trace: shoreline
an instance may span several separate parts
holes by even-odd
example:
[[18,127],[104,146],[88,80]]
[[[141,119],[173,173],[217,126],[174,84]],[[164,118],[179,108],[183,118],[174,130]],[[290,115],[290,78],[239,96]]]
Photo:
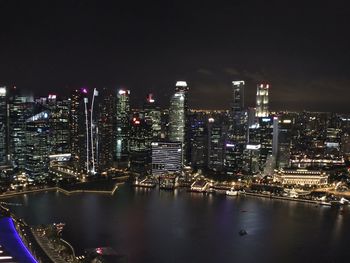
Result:
[[252,193],[250,192],[246,192],[239,195],[240,196],[246,196],[244,195],[251,196],[260,197],[269,199],[273,199],[280,200],[298,202],[303,203],[307,203],[317,205],[327,206],[331,206],[331,203],[314,200],[305,199],[288,197],[277,196],[266,194]]
[[[74,194],[82,193],[105,194],[113,195],[119,187],[119,185],[124,184],[123,182],[116,182],[112,190],[106,191],[108,190],[86,190],[82,189],[69,191],[60,187],[51,187],[40,189],[36,189],[24,191],[5,194],[0,195],[0,200],[17,196],[28,194],[38,193],[45,192],[54,191],[62,193],[68,196]],[[316,205],[329,206],[333,205],[329,202],[321,202],[323,201],[305,199],[289,197],[270,195],[272,194],[267,194],[248,192],[245,192],[238,195],[241,196],[251,196],[264,198],[296,202],[313,204]],[[217,193],[220,194],[222,193]]]
[[119,185],[124,184],[122,183],[116,183],[112,190],[109,191],[105,190],[86,190],[80,189],[82,190],[73,190],[71,191],[64,189],[60,187],[50,187],[46,188],[29,190],[19,192],[0,194],[0,199],[10,198],[13,197],[28,194],[38,193],[45,192],[54,191],[62,193],[66,195],[70,195],[78,193],[90,193],[103,194],[107,194],[114,195],[115,191],[118,189]]

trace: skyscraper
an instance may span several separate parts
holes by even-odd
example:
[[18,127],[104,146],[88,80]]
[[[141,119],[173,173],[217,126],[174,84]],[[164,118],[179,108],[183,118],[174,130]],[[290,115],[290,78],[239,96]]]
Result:
[[130,146],[130,171],[140,174],[144,174],[148,173],[150,167],[151,161],[151,144],[153,136],[152,135],[152,127],[150,123],[147,123],[143,117],[139,115],[135,115],[131,120],[130,139],[129,138]]
[[50,127],[50,136],[49,140],[50,144],[50,154],[65,154],[70,153],[70,130],[69,123],[70,105],[71,101],[67,99],[59,99],[56,95],[50,94],[48,97],[48,108],[50,111],[49,125]]
[[256,104],[256,117],[268,117],[269,115],[269,84],[259,84],[257,85]]
[[228,175],[232,175],[236,172],[240,171],[243,166],[243,160],[242,158],[246,143],[248,130],[248,116],[247,112],[244,108],[244,92],[245,82],[242,80],[238,81],[233,81],[233,93],[232,108],[230,114],[229,129],[228,134],[225,145],[225,161],[224,163],[226,172]]
[[8,114],[7,107],[7,88],[5,87],[0,87],[0,165],[2,165],[6,164],[7,160],[8,146],[8,138],[7,140],[8,132],[8,119],[7,112]]
[[187,105],[189,87],[185,81],[177,81],[175,89],[175,94],[171,98],[170,102],[169,115],[169,140],[173,142],[181,142],[183,147],[183,160],[185,164],[189,158],[188,147],[189,136],[188,123],[188,103]]
[[12,164],[16,167],[20,169],[24,169],[26,164],[26,119],[30,117],[32,113],[32,108],[33,104],[30,102],[28,97],[18,95],[16,90],[14,90],[9,99],[9,150],[10,160]]
[[151,125],[152,129],[152,136],[154,140],[159,140],[161,137],[161,111],[159,105],[158,105],[153,97],[153,94],[148,94],[146,103],[145,103],[143,108],[144,110],[145,117],[145,121]]
[[116,141],[116,136],[115,132],[116,126],[116,98],[115,94],[105,88],[101,90],[100,98],[101,102],[99,105],[98,120],[97,139],[96,148],[97,156],[96,160],[97,168],[100,172],[105,172],[113,166],[114,162],[114,152]]
[[128,165],[129,146],[130,124],[130,100],[129,95],[130,97],[130,90],[120,89],[117,92],[117,102],[116,100],[117,105],[116,109],[117,113],[116,120],[116,142],[115,155],[118,166],[125,167]]
[[208,118],[208,168],[213,171],[218,172],[222,171],[224,167],[224,162],[225,158],[224,149],[225,141],[227,136],[228,124],[228,119],[227,114],[218,113],[214,114]]
[[49,121],[50,113],[47,109],[32,116],[26,120],[26,164],[25,168],[27,172],[38,180],[44,178],[48,175],[49,161],[49,155],[50,151],[49,138],[50,132]]
[[232,81],[233,89],[233,97],[232,110],[233,112],[242,111],[244,108],[244,95],[245,81],[241,80],[239,81]]
[[73,165],[76,170],[88,173],[89,163],[88,158],[89,156],[88,151],[89,143],[88,145],[89,137],[87,131],[89,130],[89,126],[87,126],[86,116],[85,112],[85,108],[87,103],[87,96],[88,90],[85,88],[74,90],[71,96],[70,121],[71,150]]
[[197,111],[191,111],[190,118],[190,140],[191,162],[191,167],[195,170],[203,170],[207,167],[208,141],[208,117],[206,113]]

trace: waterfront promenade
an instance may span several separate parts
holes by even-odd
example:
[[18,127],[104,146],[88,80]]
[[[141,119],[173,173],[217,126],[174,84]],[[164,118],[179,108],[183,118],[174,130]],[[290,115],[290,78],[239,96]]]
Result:
[[0,244],[7,252],[12,258],[13,262],[28,263],[38,263],[38,262],[31,253],[28,249],[23,242],[16,229],[13,221],[11,217],[3,216],[0,219]]
[[124,184],[124,182],[118,182],[120,181],[116,182],[113,182],[110,186],[105,188],[106,189],[102,189],[98,187],[91,186],[87,187],[82,184],[81,185],[79,184],[71,186],[65,187],[47,187],[35,189],[31,189],[20,191],[6,192],[2,194],[0,194],[0,199],[2,199],[16,196],[20,195],[36,193],[51,191],[57,191],[62,193],[66,195],[70,195],[80,193],[87,193],[106,194],[113,195],[120,185]]

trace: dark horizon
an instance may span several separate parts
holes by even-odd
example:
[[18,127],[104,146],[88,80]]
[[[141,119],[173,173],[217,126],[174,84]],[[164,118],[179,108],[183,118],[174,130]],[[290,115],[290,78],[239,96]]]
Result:
[[153,92],[162,106],[168,105],[176,80],[186,80],[190,87],[190,104],[191,108],[229,109],[231,95],[231,80],[246,80],[246,104],[254,107],[256,83],[267,80],[271,85],[270,110],[297,110],[349,112],[347,99],[350,95],[350,59],[348,26],[350,22],[347,13],[349,3],[337,0],[337,4],[319,2],[298,4],[292,1],[263,3],[259,1],[222,3],[177,1],[155,1],[151,3],[117,3],[110,1],[79,1],[49,2],[39,1],[23,3],[19,1],[0,1],[1,16],[0,21],[1,36],[0,53],[0,85],[14,85],[35,95],[44,95],[53,92],[67,96],[71,89],[83,86],[100,88],[126,86],[130,91],[133,106],[141,105],[147,93]]

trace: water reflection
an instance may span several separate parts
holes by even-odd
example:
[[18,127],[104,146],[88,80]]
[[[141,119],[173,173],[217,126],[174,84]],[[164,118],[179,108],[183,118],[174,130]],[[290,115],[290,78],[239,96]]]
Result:
[[[38,224],[54,222],[67,222],[64,236],[79,250],[86,248],[108,245],[129,256],[129,262],[219,262],[230,261],[245,262],[308,262],[323,261],[338,262],[348,253],[347,245],[350,241],[350,220],[348,211],[338,212],[340,210],[292,202],[251,197],[227,197],[223,195],[205,195],[198,193],[190,193],[181,189],[174,191],[165,191],[157,189],[131,188],[127,185],[120,188],[114,196],[93,194],[80,194],[68,196],[58,193],[45,193],[11,198],[6,201],[22,202],[26,205],[19,207],[13,207],[14,212],[31,224]],[[241,237],[238,233],[241,228],[247,229],[248,235]]]

